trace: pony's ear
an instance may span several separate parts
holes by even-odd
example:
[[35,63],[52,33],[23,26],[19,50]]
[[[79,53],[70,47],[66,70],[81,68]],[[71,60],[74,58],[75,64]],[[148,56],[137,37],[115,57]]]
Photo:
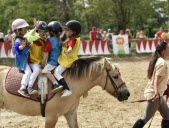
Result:
[[104,60],[104,68],[109,69],[111,68],[111,65],[109,60],[107,60],[109,59],[105,57]]
[[118,63],[114,63],[115,69],[116,67],[119,71],[119,64]]

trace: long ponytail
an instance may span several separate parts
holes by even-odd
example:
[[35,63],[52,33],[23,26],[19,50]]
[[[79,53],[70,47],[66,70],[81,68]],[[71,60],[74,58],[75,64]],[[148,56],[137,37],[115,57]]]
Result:
[[150,78],[152,77],[155,66],[156,63],[159,57],[162,57],[162,51],[166,49],[167,45],[167,43],[165,42],[161,42],[161,43],[157,45],[156,50],[153,55],[149,63],[148,72],[147,70],[147,75],[148,79],[152,79]]
[[148,79],[152,79],[150,78],[152,77],[155,65],[159,57],[158,53],[155,52],[152,57],[151,61],[149,63],[148,71],[147,75]]

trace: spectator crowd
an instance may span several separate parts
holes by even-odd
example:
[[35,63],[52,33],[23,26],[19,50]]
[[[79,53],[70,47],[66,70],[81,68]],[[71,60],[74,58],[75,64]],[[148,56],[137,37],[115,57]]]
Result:
[[12,38],[15,37],[15,34],[10,31],[12,30],[7,30],[7,34],[5,36],[3,32],[0,32],[0,42],[7,42],[12,43]]

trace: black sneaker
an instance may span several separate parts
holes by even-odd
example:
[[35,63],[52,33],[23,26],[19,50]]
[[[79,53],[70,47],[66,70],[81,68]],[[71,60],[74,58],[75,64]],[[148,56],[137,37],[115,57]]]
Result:
[[38,91],[34,89],[30,88],[28,88],[28,91],[29,95],[37,95],[38,93]]
[[63,89],[63,86],[59,84],[55,84],[52,86],[54,86],[52,91],[51,92],[55,93]]
[[20,89],[19,88],[18,93],[25,97],[29,97],[28,98],[30,97],[28,92],[27,89]]
[[19,73],[25,74],[24,70],[19,70]]

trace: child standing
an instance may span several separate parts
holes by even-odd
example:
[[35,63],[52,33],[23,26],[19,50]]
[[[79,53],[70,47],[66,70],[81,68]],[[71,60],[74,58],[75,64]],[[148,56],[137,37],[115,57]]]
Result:
[[[148,101],[147,102],[146,108],[144,113],[142,117],[134,124],[133,128],[143,128],[143,127],[153,116],[157,110],[158,110],[163,118],[161,125],[162,128],[169,128],[169,109],[166,102],[163,97],[164,91],[165,91],[167,87],[168,75],[168,68],[165,58],[169,56],[169,45],[165,42],[161,42],[161,43],[157,45],[156,50],[149,64],[148,73],[149,82],[148,83],[144,93],[145,97]],[[149,98],[151,100],[148,100]]]
[[27,22],[23,19],[17,19],[13,21],[12,26],[12,31],[15,32],[16,35],[14,41],[13,49],[16,55],[15,62],[16,65],[20,72],[24,73],[24,74],[21,81],[21,86],[19,90],[18,89],[18,93],[19,93],[24,96],[26,97],[30,97],[29,96],[28,92],[26,88],[28,84],[31,73],[31,70],[27,62],[29,53],[29,47],[27,41],[23,36],[27,33],[27,27],[29,26]]
[[[59,90],[63,88],[63,86],[59,85],[55,78],[51,72],[55,69],[58,64],[58,58],[60,54],[61,50],[62,46],[61,48],[61,43],[60,38],[59,38],[63,30],[62,31],[62,26],[59,22],[55,21],[53,21],[48,24],[48,28],[50,36],[48,39],[49,40],[45,43],[44,50],[44,56],[42,61],[42,65],[44,68],[42,71],[42,72],[53,84],[53,88],[55,89],[51,91]],[[47,60],[47,64],[46,66],[46,62]]]
[[32,71],[28,85],[28,89],[29,95],[38,94],[38,91],[32,88],[32,87],[38,76],[41,70],[41,66],[40,64],[42,63],[43,55],[43,50],[46,36],[45,34],[47,30],[47,26],[46,22],[42,21],[36,21],[35,17],[34,19],[34,24],[35,28],[26,34],[25,36],[27,39],[29,43],[30,41],[30,52],[29,56],[28,63]]
[[[64,89],[62,96],[62,97],[66,97],[71,95],[72,93],[69,88],[65,80],[61,74],[68,68],[70,68],[72,66],[73,62],[77,60],[78,58],[78,53],[80,45],[80,35],[79,35],[81,31],[81,25],[78,21],[74,20],[73,20],[66,22],[65,31],[66,35],[68,39],[64,42],[62,46],[62,50],[60,55],[58,59],[59,66],[55,69],[54,75],[58,81],[59,83],[59,84],[63,85]],[[57,92],[57,89],[55,89],[55,92]]]

